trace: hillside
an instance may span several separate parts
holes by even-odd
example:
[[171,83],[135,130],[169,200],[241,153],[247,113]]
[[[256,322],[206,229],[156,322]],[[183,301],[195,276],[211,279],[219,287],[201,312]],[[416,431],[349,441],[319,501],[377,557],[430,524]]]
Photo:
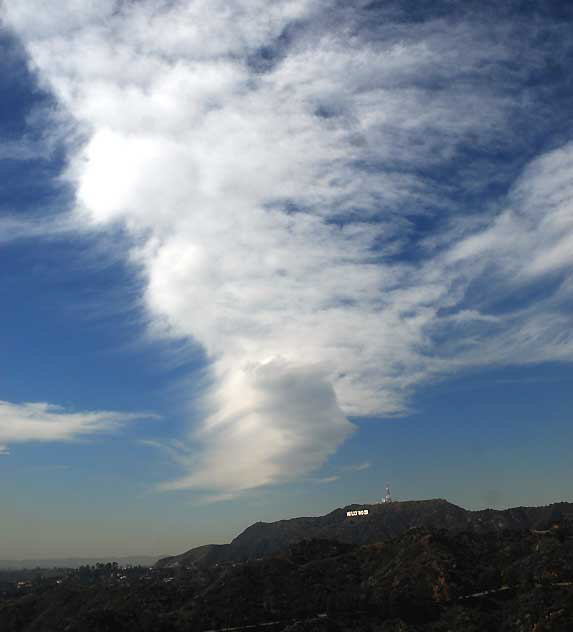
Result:
[[[503,510],[493,510],[469,511],[442,499],[398,502],[370,505],[352,505],[337,509],[324,516],[296,518],[269,523],[257,522],[238,535],[229,545],[206,545],[192,549],[180,555],[164,558],[157,563],[158,568],[195,564],[208,565],[220,562],[252,560],[287,550],[290,545],[307,539],[323,539],[358,545],[364,545],[384,541],[399,536],[411,528],[444,529],[454,533],[465,531],[479,533],[494,532],[504,530],[543,529],[567,515],[573,515],[573,503],[557,503],[542,507],[520,507]],[[348,517],[345,512],[365,507],[370,511],[367,516]]]
[[509,632],[567,632],[573,629],[573,532],[564,527],[543,533],[519,530],[499,530],[488,533],[466,532],[454,533],[443,530],[413,529],[383,543],[360,545],[324,540],[303,540],[282,553],[257,560],[207,566],[193,565],[151,569],[120,569],[111,564],[72,572],[58,581],[39,580],[23,590],[16,588],[0,599],[0,629],[4,632],[204,632],[273,630],[277,632],[427,632],[503,630]]

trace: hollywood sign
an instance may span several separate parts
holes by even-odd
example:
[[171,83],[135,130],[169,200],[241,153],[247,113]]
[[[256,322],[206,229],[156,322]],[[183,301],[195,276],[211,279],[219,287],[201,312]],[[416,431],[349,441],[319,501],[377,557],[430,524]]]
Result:
[[360,516],[368,515],[369,511],[368,509],[364,509],[360,510],[348,511],[346,513],[347,517]]

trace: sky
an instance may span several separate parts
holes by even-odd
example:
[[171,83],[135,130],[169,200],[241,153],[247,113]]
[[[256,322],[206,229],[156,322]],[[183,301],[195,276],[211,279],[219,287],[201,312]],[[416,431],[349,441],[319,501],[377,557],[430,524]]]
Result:
[[452,2],[300,0],[61,0],[3,0],[0,15],[0,559],[171,554],[208,542],[226,542],[252,522],[325,513],[341,505],[380,500],[388,483],[399,499],[444,498],[470,509],[572,501],[573,391],[573,118],[573,5],[558,1]]

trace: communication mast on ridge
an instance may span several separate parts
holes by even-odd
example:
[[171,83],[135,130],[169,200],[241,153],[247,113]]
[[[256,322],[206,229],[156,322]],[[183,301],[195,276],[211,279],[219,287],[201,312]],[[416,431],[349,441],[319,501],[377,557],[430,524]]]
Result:
[[389,486],[387,485],[386,487],[384,499],[383,498],[383,503],[391,503],[392,501],[392,499]]

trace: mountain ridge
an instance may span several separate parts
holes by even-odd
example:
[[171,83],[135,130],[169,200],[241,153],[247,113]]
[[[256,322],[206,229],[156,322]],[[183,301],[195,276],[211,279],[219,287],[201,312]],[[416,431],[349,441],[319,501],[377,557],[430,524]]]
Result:
[[[181,554],[160,559],[156,565],[157,569],[193,565],[204,565],[251,560],[282,552],[292,545],[307,539],[323,539],[358,545],[370,544],[393,538],[412,528],[444,529],[454,532],[470,531],[480,533],[504,530],[545,529],[553,523],[573,515],[573,503],[561,502],[535,507],[516,507],[500,510],[495,509],[467,510],[444,499],[428,499],[375,504],[353,504],[338,508],[322,516],[290,518],[272,522],[255,522],[239,534],[228,544],[208,544],[193,548]],[[346,512],[357,509],[368,509],[368,515],[363,516],[347,517]]]
[[[573,623],[573,525],[568,515],[573,504],[560,503],[544,507],[470,512],[441,500],[377,508],[369,531],[366,518],[353,525],[341,519],[341,509],[321,517],[252,524],[231,543],[213,548],[223,563],[208,560],[213,547],[200,547],[190,553],[201,560],[158,568],[118,568],[111,564],[48,575],[31,575],[25,583],[15,577],[7,577],[0,584],[0,629],[4,632],[223,632],[231,630],[271,630],[290,632],[425,632],[501,630],[519,632],[571,632]],[[412,515],[421,521],[451,519],[450,529],[409,528],[393,539],[362,545],[322,539],[304,539],[277,553],[244,561],[232,561],[233,556],[258,553],[249,547],[266,533],[273,535],[272,546],[281,544],[278,534],[292,538],[320,527],[346,524],[349,533],[361,538],[375,537],[376,527],[405,528]],[[474,530],[452,531],[469,524]],[[537,526],[522,530],[524,524]]]

